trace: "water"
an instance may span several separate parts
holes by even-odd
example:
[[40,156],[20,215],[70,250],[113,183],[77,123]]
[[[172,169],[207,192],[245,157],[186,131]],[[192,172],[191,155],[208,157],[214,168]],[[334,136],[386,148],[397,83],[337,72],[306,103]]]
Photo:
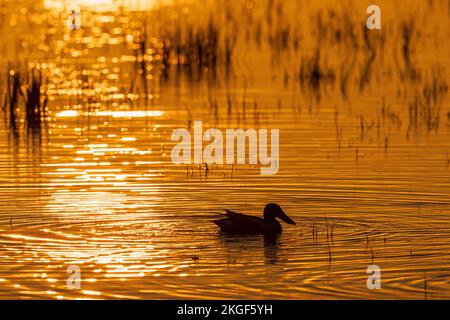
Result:
[[[310,13],[299,20],[299,36],[292,33],[286,49],[263,40],[260,48],[251,40],[245,39],[245,31],[257,28],[263,5],[236,2],[232,10],[243,28],[234,50],[232,70],[221,65],[199,73],[173,64],[166,73],[150,61],[161,61],[157,36],[146,44],[159,49],[146,51],[146,82],[134,61],[136,34],[145,20],[150,33],[155,30],[145,15],[153,13],[86,10],[87,28],[73,31],[64,26],[65,19],[43,8],[22,10],[9,2],[2,2],[4,17],[1,26],[6,30],[29,30],[36,23],[33,33],[10,34],[2,40],[2,102],[6,86],[7,62],[40,67],[49,75],[48,122],[41,130],[27,131],[20,119],[16,135],[6,120],[0,123],[0,298],[51,298],[102,299],[106,298],[295,299],[344,298],[393,299],[441,299],[450,297],[450,215],[450,157],[450,106],[447,92],[449,59],[447,2],[414,2],[409,9],[382,2],[384,31],[369,35],[365,44],[362,28],[353,26],[359,11],[365,16],[364,5],[351,2],[344,9],[327,0],[318,6],[285,4],[284,16],[292,6]],[[192,128],[193,120],[202,120],[204,128],[280,128],[280,170],[276,176],[261,176],[259,166],[182,166],[171,163],[171,132],[177,128]],[[223,235],[212,222],[226,208],[259,216],[267,202],[277,202],[298,225],[283,225],[283,234],[277,237]],[[367,290],[367,266],[374,264],[382,269],[382,289]],[[68,266],[81,267],[81,289],[67,288]],[[162,13],[180,10],[189,18],[200,8],[161,7]],[[265,24],[263,34],[275,34],[280,30]],[[317,28],[316,12],[322,12],[323,29]],[[349,21],[338,25],[339,18],[347,12]],[[419,12],[417,26],[410,22],[414,12]],[[354,30],[357,46],[353,45],[349,30]],[[313,60],[319,50],[319,72]],[[251,22],[240,6],[253,13]],[[341,30],[341,45],[333,40]],[[293,48],[297,36],[301,39],[298,49]],[[285,17],[288,26],[298,20]],[[371,63],[370,48],[377,53]],[[412,41],[404,40],[409,31]],[[36,19],[27,23],[26,16]]]

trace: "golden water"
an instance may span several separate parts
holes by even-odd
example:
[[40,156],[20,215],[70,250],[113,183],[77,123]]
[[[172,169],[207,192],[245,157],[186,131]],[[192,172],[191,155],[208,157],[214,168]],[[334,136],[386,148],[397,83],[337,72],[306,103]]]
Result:
[[[329,298],[429,299],[450,298],[450,106],[447,93],[449,58],[449,4],[445,1],[415,1],[407,8],[399,1],[381,1],[383,29],[368,35],[379,51],[372,65],[366,44],[329,43],[334,31],[345,29],[345,14],[362,25],[355,29],[361,40],[367,2],[326,1],[313,7],[306,2],[274,1],[283,4],[287,15],[301,12],[298,27],[301,32],[299,49],[275,50],[263,41],[260,49],[241,32],[233,57],[233,67],[228,77],[225,68],[204,71],[201,78],[173,65],[165,78],[150,62],[147,66],[147,100],[140,76],[135,74],[131,36],[150,12],[99,11],[86,7],[90,22],[80,30],[67,29],[65,17],[44,7],[1,1],[0,24],[6,35],[0,41],[2,61],[1,97],[3,101],[7,63],[39,67],[50,74],[47,128],[26,134],[22,123],[16,136],[4,120],[0,125],[0,298],[140,298],[207,298],[306,299]],[[170,135],[174,129],[189,127],[193,120],[203,120],[203,128],[280,128],[280,170],[275,176],[261,176],[258,166],[181,166],[172,164]],[[283,225],[285,231],[277,238],[221,235],[211,222],[224,207],[259,216],[267,202],[277,202],[298,225]],[[314,14],[322,10],[327,32],[321,45],[321,65],[335,75],[315,83],[300,82],[297,70],[316,52]],[[403,55],[402,22],[414,20],[409,66]],[[373,263],[381,268],[382,289],[368,291],[366,268]],[[68,266],[81,267],[81,289],[67,288]],[[258,12],[266,1],[236,1],[234,12]],[[181,12],[188,21],[197,8],[178,3],[161,11]],[[418,101],[426,105],[415,118],[408,108]],[[155,52],[147,51],[146,61],[159,58]],[[336,10],[339,19],[326,18],[330,10]],[[136,86],[131,94],[125,90],[135,80]],[[247,13],[238,13],[242,23],[246,22]]]

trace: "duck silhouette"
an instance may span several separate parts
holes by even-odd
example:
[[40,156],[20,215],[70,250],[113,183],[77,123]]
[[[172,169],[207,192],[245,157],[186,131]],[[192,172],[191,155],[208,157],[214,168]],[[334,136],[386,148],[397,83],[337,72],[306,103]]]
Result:
[[224,214],[226,218],[211,221],[219,226],[222,232],[237,234],[274,234],[281,233],[282,229],[281,225],[276,218],[278,218],[289,224],[297,224],[286,215],[278,204],[270,203],[265,206],[263,213],[263,218],[247,215],[246,215],[225,209],[226,213]]

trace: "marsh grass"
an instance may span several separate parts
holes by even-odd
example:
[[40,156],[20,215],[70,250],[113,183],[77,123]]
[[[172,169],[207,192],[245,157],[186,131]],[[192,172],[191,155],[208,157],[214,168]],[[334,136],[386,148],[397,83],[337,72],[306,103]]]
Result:
[[7,125],[10,130],[17,133],[21,130],[21,124],[24,123],[23,129],[28,132],[35,133],[40,131],[45,123],[47,115],[46,110],[48,99],[45,87],[47,83],[40,69],[32,68],[33,69],[22,68],[18,66],[14,68],[10,66],[6,72],[6,88],[3,100],[3,109],[7,118]]
[[18,128],[17,117],[19,102],[21,79],[20,72],[12,69],[8,67],[6,75],[6,88],[4,96],[3,110],[9,127],[13,132],[17,132]]
[[409,118],[409,124],[407,132],[408,137],[412,133],[416,133],[422,129],[429,133],[433,131],[436,132],[439,128],[441,113],[441,109],[443,102],[444,95],[446,95],[448,91],[448,87],[445,81],[439,73],[433,72],[430,80],[425,82],[420,91],[419,89],[408,104]]
[[27,76],[27,80],[20,92],[24,100],[25,106],[25,118],[27,129],[32,130],[41,130],[46,118],[46,107],[48,100],[48,96],[46,95],[44,87],[45,85],[42,72],[40,69],[33,68],[28,72]]

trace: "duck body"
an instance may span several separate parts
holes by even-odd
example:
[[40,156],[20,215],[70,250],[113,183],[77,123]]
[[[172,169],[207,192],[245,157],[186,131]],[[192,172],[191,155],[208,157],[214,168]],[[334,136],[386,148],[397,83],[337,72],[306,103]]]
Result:
[[276,219],[277,217],[290,224],[295,224],[295,222],[286,215],[284,213],[278,205],[274,204],[267,204],[264,210],[264,217],[262,218],[252,216],[243,214],[229,210],[225,210],[225,214],[226,218],[211,221],[219,226],[221,231],[226,233],[241,234],[276,234],[282,232],[282,226]]

